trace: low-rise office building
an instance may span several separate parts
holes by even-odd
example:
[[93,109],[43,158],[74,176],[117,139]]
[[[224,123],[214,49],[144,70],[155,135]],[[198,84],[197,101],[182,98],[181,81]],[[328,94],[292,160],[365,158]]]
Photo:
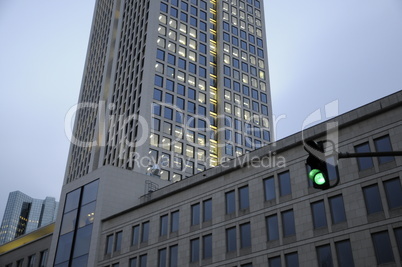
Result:
[[[401,187],[402,157],[373,157],[340,159],[337,163],[339,184],[328,190],[318,190],[313,187],[307,175],[305,140],[335,140],[337,152],[363,152],[402,151],[402,95],[401,91],[307,129],[235,159],[173,184],[157,178],[109,166],[103,167],[63,187],[60,203],[61,207],[49,251],[48,266],[111,266],[115,267],[174,266],[372,266],[387,264],[391,266],[401,266],[402,254],[402,191]],[[0,260],[4,265],[17,262],[4,262],[4,254],[0,254]]]

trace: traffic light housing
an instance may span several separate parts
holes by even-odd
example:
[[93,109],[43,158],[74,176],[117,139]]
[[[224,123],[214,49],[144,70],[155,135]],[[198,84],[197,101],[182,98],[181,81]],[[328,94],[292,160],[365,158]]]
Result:
[[306,143],[309,148],[305,150],[309,153],[309,155],[306,161],[307,165],[311,168],[308,174],[309,179],[312,181],[314,188],[324,190],[331,188],[330,183],[327,165],[325,158],[323,142],[307,141]]

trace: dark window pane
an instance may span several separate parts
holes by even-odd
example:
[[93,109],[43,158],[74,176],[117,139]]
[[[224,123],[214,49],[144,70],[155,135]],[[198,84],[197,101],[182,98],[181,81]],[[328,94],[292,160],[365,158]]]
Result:
[[76,209],[64,214],[62,220],[62,225],[60,231],[60,235],[73,231],[75,229],[75,225],[77,217],[77,209]]
[[246,248],[251,247],[251,232],[250,223],[248,223],[240,225],[240,247],[242,248]]
[[299,265],[298,256],[297,252],[293,252],[295,253],[290,253],[285,255],[285,262],[287,267],[298,267]]
[[369,186],[363,188],[363,192],[366,205],[366,209],[368,214],[374,214],[372,213],[382,212],[383,210],[381,199],[377,183],[373,185]]
[[78,224],[78,228],[80,228],[86,225],[94,223],[93,222],[95,214],[96,202],[97,201],[93,201],[93,202],[81,207]]
[[344,207],[343,199],[341,195],[340,195],[333,197],[329,198],[329,202],[331,211],[332,223],[335,224],[346,221],[346,217]]
[[337,256],[338,264],[339,267],[354,267],[353,255],[352,252],[351,245],[349,240],[345,240],[343,241],[337,242],[335,243]]
[[89,253],[89,250],[92,232],[92,224],[91,224],[77,230],[77,233],[75,239],[74,249],[73,258],[78,257]]
[[136,245],[139,244],[139,232],[140,228],[139,225],[137,225],[133,227],[132,230],[132,245]]
[[231,227],[233,228],[226,229],[226,238],[227,252],[236,251],[237,248],[236,243],[236,227]]
[[398,228],[394,229],[395,236],[399,252],[399,256],[400,254],[402,257],[402,227],[400,228]]
[[179,227],[179,211],[178,211],[171,213],[171,232],[175,232],[178,231]]
[[[359,166],[359,171],[362,171],[368,169],[373,168],[373,161],[371,157],[359,157],[358,159],[357,157],[358,168]],[[355,146],[355,150],[357,153],[370,152],[371,152],[370,149],[369,144],[368,142],[357,146]]]
[[212,256],[212,236],[211,234],[209,235],[203,236],[203,259],[211,258]]
[[318,266],[321,267],[332,267],[333,265],[332,256],[331,252],[330,245],[323,245],[325,246],[320,246],[316,248],[317,254]]
[[225,194],[226,208],[226,214],[230,214],[235,212],[235,191],[230,191]]
[[289,211],[282,212],[283,231],[284,238],[285,237],[295,235],[295,228],[294,215],[293,210],[289,210]]
[[117,231],[115,238],[114,251],[120,251],[121,249],[122,235],[122,231],[118,232]]
[[106,237],[106,241],[105,254],[110,254],[112,252],[113,242],[113,235],[109,235]]
[[290,174],[287,170],[287,172],[282,173],[278,175],[279,180],[280,192],[280,196],[284,196],[290,194],[291,194],[291,187],[290,178]]
[[40,252],[40,256],[39,267],[45,267],[47,263],[48,254],[48,250],[43,250],[45,251]]
[[315,229],[323,227],[326,227],[327,225],[325,210],[324,201],[319,201],[311,204],[313,219],[313,224]]
[[145,253],[143,256],[142,254],[139,258],[139,267],[146,267],[147,265],[147,256]]
[[190,241],[190,262],[195,262],[199,261],[199,240],[198,238]]
[[129,263],[129,267],[137,267],[137,258],[131,258]]
[[203,220],[204,222],[212,220],[212,199],[208,199],[210,200],[205,200],[203,203]]
[[394,262],[394,256],[393,254],[389,236],[387,231],[382,231],[384,232],[380,232],[372,234],[372,238],[376,256],[378,265],[387,263]]
[[71,252],[73,239],[73,232],[70,232],[70,233],[60,236],[59,239],[56,253],[55,260],[55,264],[61,263],[65,261],[69,260]]
[[264,180],[264,187],[265,199],[266,201],[269,200],[275,199],[275,186],[274,177],[271,177]]
[[277,240],[279,239],[278,223],[278,219],[277,215],[271,215],[273,216],[268,216],[266,219],[267,235],[267,239],[268,241]]
[[66,197],[64,212],[65,213],[78,208],[79,201],[80,197],[81,188],[79,188],[67,194]]
[[172,246],[171,246],[169,250],[170,253],[169,258],[170,258],[169,261],[169,267],[177,267],[178,265],[178,246],[176,245]]
[[146,242],[148,241],[149,231],[149,222],[146,222],[142,224],[141,242]]
[[[376,151],[381,152],[385,152],[392,151],[392,148],[389,136],[385,136],[375,139],[374,140]],[[394,161],[394,157],[390,156],[391,157],[378,157],[379,164],[383,164],[389,162]]]
[[278,257],[273,257],[268,259],[269,265],[269,267],[281,267],[281,260],[280,256],[276,256]]
[[399,178],[395,178],[384,182],[384,186],[385,190],[389,209],[397,208],[402,206],[402,193],[401,184]]
[[168,215],[165,215],[160,217],[160,236],[162,236],[167,235],[168,229]]
[[244,187],[239,188],[239,208],[240,210],[249,208],[249,193],[248,186],[244,186]]
[[160,249],[158,252],[158,267],[166,267],[166,249]]
[[84,186],[83,192],[82,201],[81,205],[84,205],[95,200],[96,200],[97,196],[98,187],[99,183],[99,180],[96,180]]
[[191,225],[198,225],[200,222],[200,204],[196,204],[191,206]]
[[[75,258],[73,258],[71,266],[73,267],[77,266],[82,267],[86,267],[87,265],[88,258],[88,254]],[[114,267],[114,265],[112,266]]]

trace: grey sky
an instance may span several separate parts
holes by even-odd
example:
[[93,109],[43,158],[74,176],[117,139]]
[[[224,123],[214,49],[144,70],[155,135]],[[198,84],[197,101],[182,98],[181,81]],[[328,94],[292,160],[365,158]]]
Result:
[[[0,1],[0,73],[2,100],[0,107],[1,121],[0,141],[2,149],[0,153],[0,219],[2,217],[9,192],[19,190],[35,198],[53,196],[58,199],[64,175],[69,143],[64,133],[64,115],[77,102],[81,80],[94,4],[94,0],[35,0]],[[302,123],[309,114],[335,100],[339,101],[339,112],[343,113],[379,98],[402,89],[402,1],[395,0],[265,0],[271,88],[275,118],[287,116],[277,123],[277,138],[279,139],[301,130]]]

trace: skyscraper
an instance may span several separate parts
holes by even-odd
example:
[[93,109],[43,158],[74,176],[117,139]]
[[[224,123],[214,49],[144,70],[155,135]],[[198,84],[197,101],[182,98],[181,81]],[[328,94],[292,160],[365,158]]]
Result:
[[54,222],[57,214],[58,204],[53,197],[47,197],[43,200],[39,199],[35,199],[19,191],[10,192],[0,230],[0,245],[10,241],[22,235]]
[[265,34],[263,4],[261,0],[164,0],[114,1],[98,0],[96,4],[79,102],[65,178],[65,184],[75,180],[106,164],[142,173],[153,172],[165,180],[177,181],[271,142],[272,112],[268,76],[267,49]]

